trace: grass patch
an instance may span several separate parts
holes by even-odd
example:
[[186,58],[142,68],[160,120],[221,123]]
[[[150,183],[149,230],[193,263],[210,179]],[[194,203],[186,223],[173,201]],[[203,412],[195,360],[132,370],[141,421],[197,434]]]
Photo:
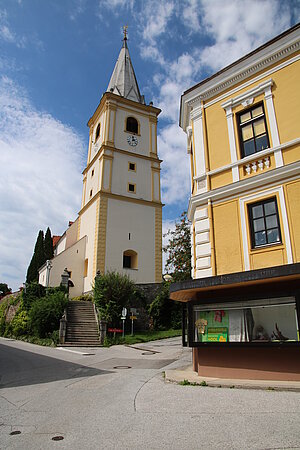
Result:
[[195,382],[191,382],[186,379],[185,379],[177,384],[180,384],[178,385],[187,386],[204,386],[202,387],[208,386],[205,380],[204,380],[199,383]]
[[171,330],[153,331],[148,331],[135,333],[133,336],[129,335],[125,335],[125,337],[119,337],[113,338],[112,334],[108,333],[105,342],[105,346],[117,345],[124,344],[130,345],[138,343],[143,343],[151,341],[156,340],[174,337],[181,336],[181,329],[177,330],[169,329]]

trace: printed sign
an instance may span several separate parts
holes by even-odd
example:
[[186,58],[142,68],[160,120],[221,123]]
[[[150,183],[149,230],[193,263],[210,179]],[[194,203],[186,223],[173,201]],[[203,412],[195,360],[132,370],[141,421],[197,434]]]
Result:
[[227,342],[228,338],[228,328],[226,327],[208,327],[207,330],[207,341],[210,342]]

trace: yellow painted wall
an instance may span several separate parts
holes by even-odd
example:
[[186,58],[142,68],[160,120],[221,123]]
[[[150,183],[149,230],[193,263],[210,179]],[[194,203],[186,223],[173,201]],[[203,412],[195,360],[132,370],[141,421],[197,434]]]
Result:
[[225,171],[214,175],[210,177],[211,189],[215,189],[222,186],[232,183],[232,170],[230,169]]
[[[282,152],[284,164],[289,164],[298,161],[300,158],[300,144],[285,148]],[[299,124],[300,122],[300,117],[299,119]],[[299,132],[299,136],[300,138],[300,134]]]
[[218,103],[213,105],[206,109],[207,138],[209,154],[210,170],[214,170],[215,169],[223,166],[231,162],[230,153],[227,122],[225,111]]
[[300,220],[300,180],[288,183],[285,187],[285,191],[287,207],[287,211],[290,231],[294,261],[295,262],[300,262],[300,226],[299,228]]
[[280,142],[283,143],[299,137],[300,109],[300,91],[299,87],[300,71],[300,60],[288,66],[271,75],[274,81],[274,85],[272,89],[275,112],[277,120]]
[[286,264],[285,251],[285,247],[276,248],[275,246],[267,248],[262,251],[257,251],[250,254],[250,270],[258,269]]
[[243,270],[241,242],[239,220],[239,211],[238,200],[234,200],[225,203],[213,206],[213,215],[215,239],[216,259],[216,275],[234,272],[238,272]]

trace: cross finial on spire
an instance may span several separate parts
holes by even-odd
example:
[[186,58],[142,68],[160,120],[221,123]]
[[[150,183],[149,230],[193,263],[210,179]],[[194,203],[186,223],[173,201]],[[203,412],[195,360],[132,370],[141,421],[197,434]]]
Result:
[[123,28],[124,40],[127,40],[127,33],[128,25],[126,25],[121,28]]

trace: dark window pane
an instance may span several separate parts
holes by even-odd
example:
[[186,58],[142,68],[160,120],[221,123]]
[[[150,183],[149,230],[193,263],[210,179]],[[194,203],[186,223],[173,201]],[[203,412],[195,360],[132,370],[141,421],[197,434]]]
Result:
[[138,123],[136,119],[132,117],[128,117],[127,119],[126,128],[127,131],[135,133],[138,133]]
[[275,229],[269,230],[267,232],[267,237],[268,243],[273,243],[280,242],[279,230],[276,227]]
[[277,216],[276,215],[272,215],[267,217],[266,218],[266,228],[268,229],[273,228],[277,228],[278,226]]
[[274,201],[266,203],[265,202],[264,207],[265,215],[276,214],[276,206]]
[[264,231],[260,231],[262,232],[255,233],[255,246],[258,246],[263,245],[267,243],[266,238],[266,232]]
[[253,218],[256,218],[263,217],[263,207],[262,205],[259,205],[252,207],[252,214]]
[[126,268],[131,268],[131,256],[125,255],[123,255],[123,267]]
[[254,229],[255,232],[264,230],[265,228],[265,223],[263,218],[259,218],[261,219],[256,219],[253,221],[253,225]]
[[244,142],[244,156],[247,156],[255,153],[255,148],[254,139],[251,140],[246,142]]
[[261,136],[256,138],[255,143],[256,141],[256,151],[261,151],[267,148],[268,148],[268,142],[266,134]]

